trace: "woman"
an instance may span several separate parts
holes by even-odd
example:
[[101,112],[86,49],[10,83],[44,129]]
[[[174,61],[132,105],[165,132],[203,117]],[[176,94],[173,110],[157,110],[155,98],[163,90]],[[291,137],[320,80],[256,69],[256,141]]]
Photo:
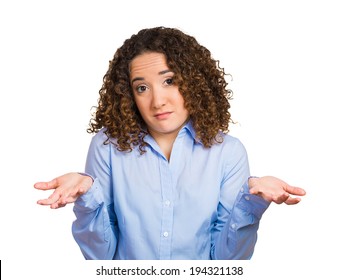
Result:
[[260,219],[270,202],[296,204],[300,199],[289,195],[305,195],[304,189],[290,186],[277,178],[271,177],[254,178],[250,176],[247,155],[244,147],[239,140],[227,134],[231,118],[229,113],[231,93],[224,78],[224,71],[206,48],[202,46],[192,37],[176,29],[160,27],[142,30],[129,39],[117,50],[105,76],[96,112],[91,121],[88,131],[97,134],[93,137],[88,153],[85,174],[69,173],[51,181],[34,184],[37,189],[56,189],[49,198],[38,201],[40,205],[48,205],[55,209],[74,202],[74,211],[77,218],[72,227],[73,235],[86,259],[250,259],[253,253]]

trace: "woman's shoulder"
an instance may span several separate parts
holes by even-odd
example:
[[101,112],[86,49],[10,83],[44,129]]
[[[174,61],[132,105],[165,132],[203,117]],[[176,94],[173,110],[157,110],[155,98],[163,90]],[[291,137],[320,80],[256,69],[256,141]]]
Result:
[[246,151],[245,147],[240,139],[236,137],[229,134],[222,133],[220,136],[221,136],[221,138],[220,147],[224,150],[231,153],[235,151],[236,152],[241,152],[246,153]]
[[92,141],[99,142],[104,139],[106,140],[108,138],[106,134],[106,130],[107,129],[104,128],[100,129],[94,136],[93,134]]
[[108,131],[104,128],[102,128],[93,136],[91,141],[92,145],[99,146],[108,146],[113,143],[114,143],[114,139],[108,136],[106,132]]
[[224,145],[235,145],[242,144],[241,140],[237,137],[229,134],[227,133],[221,133],[220,136],[222,139],[222,143],[224,143]]

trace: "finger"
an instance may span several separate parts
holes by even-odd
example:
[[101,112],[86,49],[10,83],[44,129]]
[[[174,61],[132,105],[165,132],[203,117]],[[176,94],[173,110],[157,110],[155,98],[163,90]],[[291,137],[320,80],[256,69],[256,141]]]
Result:
[[56,209],[61,208],[66,206],[66,204],[57,202],[55,203],[54,203],[49,207],[52,209]]
[[46,199],[38,200],[37,203],[41,205],[51,205],[59,200],[60,196],[60,194],[56,192],[53,193],[53,194]]
[[76,188],[75,191],[69,192],[71,193],[67,192],[63,193],[58,200],[57,203],[63,207],[67,204],[75,202],[78,197],[82,194],[84,193],[84,192],[83,188]]
[[280,204],[286,201],[287,201],[287,198],[288,200],[290,196],[288,192],[287,194],[286,192],[282,194],[277,196],[273,197],[272,201],[276,203],[276,204]]
[[79,196],[83,194],[84,193],[80,190],[76,190],[78,191],[74,191],[71,193],[69,195],[65,200],[66,203],[71,203],[76,201]]
[[73,202],[82,194],[80,193],[75,191],[70,193],[69,192],[63,193],[58,201],[59,204],[63,204],[65,207],[65,205]]
[[55,189],[59,186],[57,181],[58,180],[54,179],[48,182],[38,182],[34,184],[34,188],[42,190],[46,190]]
[[85,193],[86,192],[85,188],[80,185],[78,185],[70,194],[69,196],[76,198]]
[[75,201],[79,195],[74,196],[72,193],[66,192],[64,193],[63,193],[60,197],[58,201],[58,203],[63,205],[65,206],[67,204]]
[[76,201],[78,197],[84,194],[88,191],[87,188],[82,185],[77,185],[75,189],[70,192],[66,199],[67,204],[68,203],[71,203]]
[[75,202],[79,196],[80,196],[85,192],[82,190],[77,191],[79,192],[75,192],[71,194],[63,200],[64,203],[69,204]]
[[292,197],[290,196],[284,203],[288,205],[293,205],[298,204],[301,200],[301,198],[297,197]]
[[256,195],[261,194],[261,193],[257,187],[253,187],[249,189],[249,193],[252,194]]
[[304,189],[297,187],[295,187],[288,185],[285,187],[285,191],[286,191],[290,194],[302,196],[306,194],[306,191]]

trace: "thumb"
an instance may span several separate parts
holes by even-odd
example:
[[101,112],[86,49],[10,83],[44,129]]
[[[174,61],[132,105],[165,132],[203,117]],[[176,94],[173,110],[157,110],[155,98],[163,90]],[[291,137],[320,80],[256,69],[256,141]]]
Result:
[[38,182],[34,184],[34,188],[41,190],[47,190],[54,189],[58,187],[58,184],[56,179],[54,179],[48,182]]
[[261,193],[258,188],[259,187],[253,187],[249,189],[250,194],[252,194],[257,195]]

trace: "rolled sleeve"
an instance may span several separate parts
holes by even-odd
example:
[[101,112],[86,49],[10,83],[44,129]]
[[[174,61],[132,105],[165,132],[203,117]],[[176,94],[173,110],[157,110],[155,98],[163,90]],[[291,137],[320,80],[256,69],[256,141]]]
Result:
[[100,186],[99,180],[98,179],[94,179],[93,185],[91,187],[86,193],[82,195],[75,201],[74,206],[74,211],[89,212],[95,211],[103,202],[103,198],[102,193]]

